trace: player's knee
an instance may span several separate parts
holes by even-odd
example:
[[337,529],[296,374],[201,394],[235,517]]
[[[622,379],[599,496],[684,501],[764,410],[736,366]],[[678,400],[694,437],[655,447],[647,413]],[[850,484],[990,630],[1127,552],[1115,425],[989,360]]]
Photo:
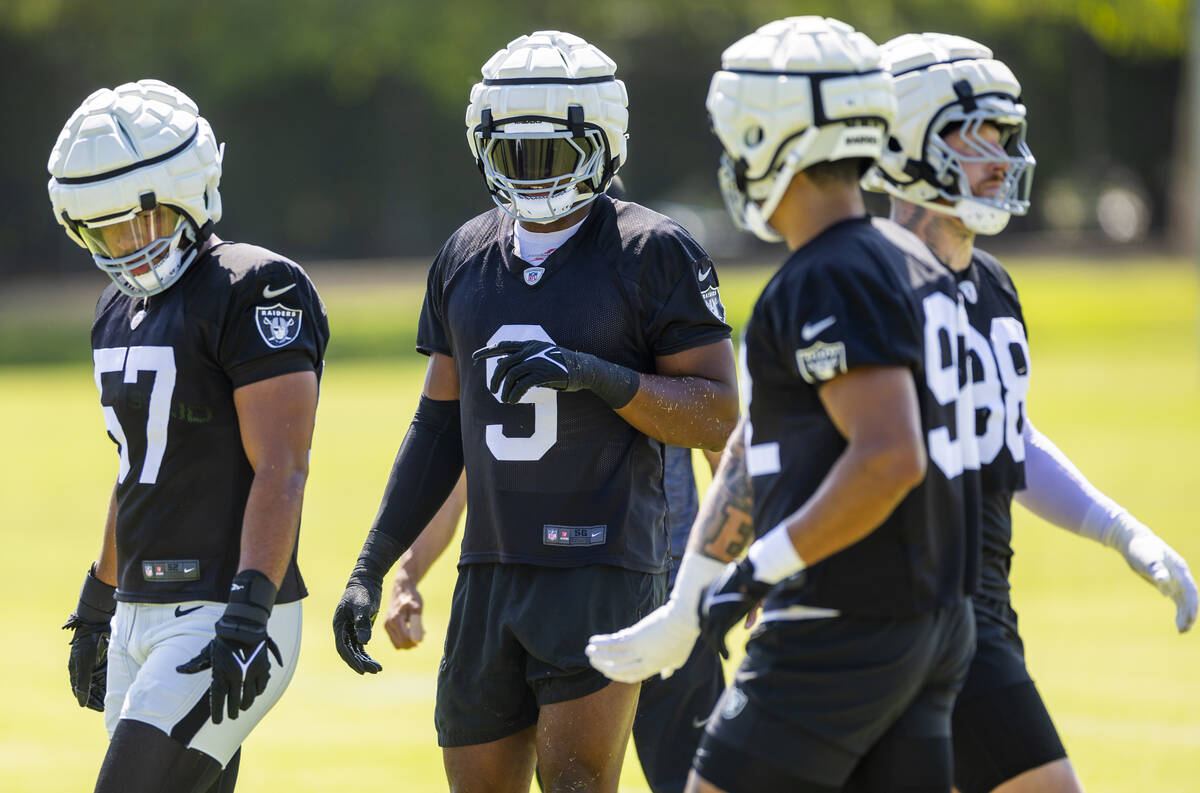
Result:
[[543,786],[544,793],[601,793],[607,791],[615,791],[619,770],[619,763],[605,762],[591,762],[576,755],[560,761],[543,762],[539,764],[539,778]]

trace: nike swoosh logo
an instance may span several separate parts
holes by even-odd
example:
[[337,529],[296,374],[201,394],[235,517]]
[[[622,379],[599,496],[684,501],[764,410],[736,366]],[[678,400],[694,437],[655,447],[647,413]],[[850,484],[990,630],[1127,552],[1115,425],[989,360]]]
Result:
[[273,289],[268,286],[264,287],[262,294],[265,299],[272,299],[282,295],[292,289],[297,285],[294,283],[279,289]]
[[187,609],[183,609],[181,606],[177,606],[174,613],[176,617],[180,617],[194,612],[204,607],[202,606],[198,606]]
[[836,317],[832,315],[814,323],[807,323],[802,326],[801,333],[802,339],[807,342],[811,340],[824,330],[836,323]]
[[703,270],[699,270],[697,273],[698,281],[705,281],[712,272],[712,267],[710,266]]

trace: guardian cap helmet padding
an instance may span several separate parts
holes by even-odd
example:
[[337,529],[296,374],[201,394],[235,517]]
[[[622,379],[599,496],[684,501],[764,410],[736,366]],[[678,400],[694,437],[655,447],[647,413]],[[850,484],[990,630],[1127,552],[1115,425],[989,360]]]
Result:
[[607,187],[627,157],[628,96],[623,82],[615,78],[616,64],[601,51],[577,36],[559,31],[539,31],[513,40],[482,66],[483,80],[472,88],[466,119],[468,143],[496,205],[516,219],[546,224],[590,202]]
[[816,163],[854,158],[874,161],[881,153],[896,110],[890,75],[881,68],[878,49],[866,35],[837,20],[813,16],[787,18],[767,24],[730,46],[722,55],[721,69],[712,78],[706,103],[713,128],[724,149],[717,178],[734,224],[769,242],[783,240],[768,222],[795,174]]
[[[863,182],[868,189],[884,191],[906,201],[959,217],[967,228],[976,233],[993,234],[1003,230],[1012,214],[1025,215],[1029,207],[1029,195],[1035,161],[1026,141],[1026,109],[1020,100],[1021,86],[1008,66],[994,58],[991,49],[971,40],[945,33],[905,34],[882,45],[884,65],[895,78],[898,113],[888,151]],[[1002,186],[991,196],[975,196],[962,165],[973,162],[1004,163],[1008,166]],[[1000,147],[978,134],[984,123],[994,124],[1001,132]],[[963,153],[950,147],[944,136],[954,130],[972,153]]]
[[[159,80],[145,79],[92,93],[72,115],[61,132],[49,158],[49,193],[55,217],[75,242],[91,250],[95,261],[125,294],[144,297],[163,291],[179,278],[194,259],[200,245],[221,216],[219,185],[223,150],[194,102],[179,90]],[[107,241],[119,235],[99,229],[129,223],[128,237],[147,243],[132,252],[110,250]],[[171,228],[160,229],[162,218],[171,218]],[[145,242],[147,230],[157,235]],[[165,206],[175,213],[159,211]]]

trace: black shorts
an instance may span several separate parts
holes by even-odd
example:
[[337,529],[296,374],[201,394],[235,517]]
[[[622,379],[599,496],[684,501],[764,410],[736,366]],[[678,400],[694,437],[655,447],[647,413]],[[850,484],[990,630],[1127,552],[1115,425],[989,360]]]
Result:
[[515,564],[474,564],[461,566],[453,597],[442,662],[439,669],[434,721],[441,747],[467,746],[498,740],[536,724],[539,707],[579,698],[603,689],[610,681],[590,666],[584,650],[592,634],[614,632],[639,620],[666,600],[666,573],[654,575],[603,565],[569,568],[554,568]]
[[976,599],[977,650],[953,713],[954,774],[956,787],[963,793],[985,793],[1024,772],[1067,756],[1066,752],[1048,712],[1026,668],[1022,641],[1015,629],[1016,615],[1007,603],[985,599]]
[[759,793],[762,789],[806,791],[847,790],[945,791],[951,784],[950,716],[954,699],[962,685],[975,644],[974,623],[970,601],[965,601],[912,619],[872,619],[841,617],[763,623],[752,635],[743,664],[718,703],[695,758],[694,767],[704,779],[731,793]]
[[706,643],[698,642],[686,663],[665,680],[656,675],[643,682],[633,727],[633,738],[644,775],[652,793],[680,793],[684,790],[694,755],[710,715],[725,686],[724,674],[719,656]]

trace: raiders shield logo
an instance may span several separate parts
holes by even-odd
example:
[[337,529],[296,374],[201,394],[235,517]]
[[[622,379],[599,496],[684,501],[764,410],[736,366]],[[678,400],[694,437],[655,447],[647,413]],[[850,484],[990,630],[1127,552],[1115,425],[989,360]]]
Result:
[[529,286],[533,286],[539,283],[545,271],[545,267],[529,266],[523,272],[523,278],[525,283]]
[[301,328],[302,313],[300,309],[289,308],[277,303],[268,307],[255,307],[255,321],[258,332],[269,348],[276,349],[286,346],[297,339]]
[[725,319],[725,310],[719,296],[718,288],[714,287],[710,287],[702,290],[700,294],[711,313],[719,320],[723,322]]
[[805,381],[814,385],[831,379],[847,371],[847,366],[844,342],[831,343],[818,342],[808,348],[798,349],[795,353],[799,372]]

